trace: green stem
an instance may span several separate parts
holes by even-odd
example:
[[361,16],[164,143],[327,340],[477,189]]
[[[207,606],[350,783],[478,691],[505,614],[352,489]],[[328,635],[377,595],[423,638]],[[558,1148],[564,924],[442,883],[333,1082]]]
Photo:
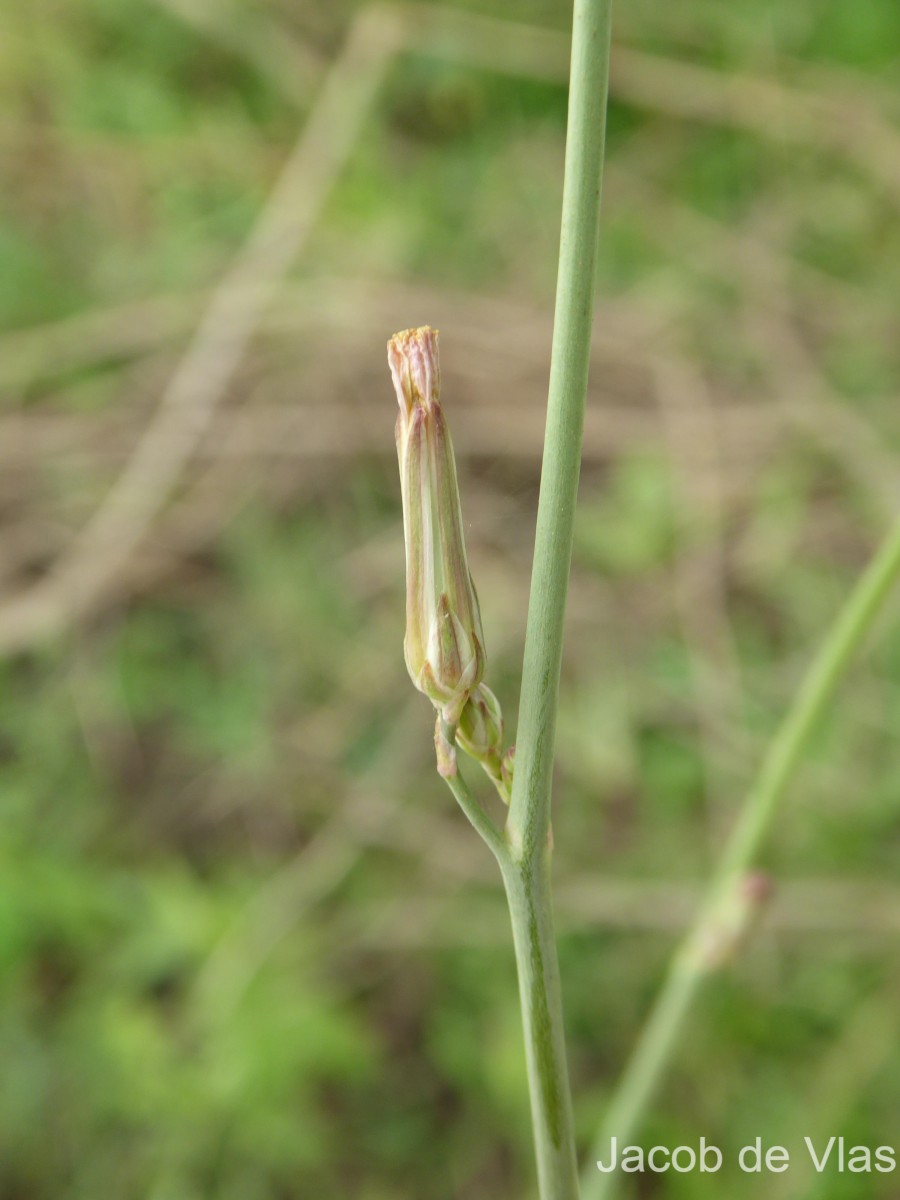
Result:
[[[578,1176],[573,1133],[573,1116],[566,1064],[559,973],[552,917],[548,854],[532,860],[531,866],[515,859],[505,835],[499,830],[458,772],[443,776],[468,819],[492,851],[499,863],[508,901],[516,957],[527,1066],[532,1106],[534,1137],[541,1197],[553,1200],[578,1200]],[[442,723],[442,732],[452,744],[453,727]]]
[[593,316],[594,284],[605,133],[605,116],[608,76],[611,0],[575,0],[571,71],[559,265],[545,438],[523,666],[515,768],[508,829],[511,841],[527,859],[545,847],[550,821],[550,796],[563,631],[579,475]]
[[531,867],[510,857],[501,866],[509,907],[516,957],[540,1195],[543,1200],[578,1200],[578,1177],[571,1095],[566,1061],[560,981],[552,914],[549,855],[541,855]]
[[571,1100],[565,1053],[561,990],[552,915],[550,876],[550,806],[557,703],[566,601],[580,464],[594,302],[594,284],[604,147],[612,0],[575,0],[559,265],[545,439],[523,667],[515,768],[506,834],[510,848],[509,859],[501,864],[510,910],[518,969],[540,1194],[542,1200],[577,1200],[578,1185]]
[[[503,868],[509,860],[509,849],[504,835],[472,792],[456,767],[455,773],[442,775],[467,818],[491,850]],[[440,729],[448,747],[453,747],[455,732],[455,727],[441,720]]]
[[612,1100],[603,1129],[594,1146],[583,1187],[585,1200],[608,1200],[616,1190],[616,1175],[596,1173],[596,1159],[607,1157],[611,1138],[616,1135],[621,1146],[629,1141],[640,1123],[651,1097],[672,1054],[680,1029],[698,989],[710,970],[710,949],[740,903],[739,892],[817,723],[900,574],[900,522],[898,518],[860,578],[816,656],[772,742],[713,877],[706,898],[674,958],[663,987]]

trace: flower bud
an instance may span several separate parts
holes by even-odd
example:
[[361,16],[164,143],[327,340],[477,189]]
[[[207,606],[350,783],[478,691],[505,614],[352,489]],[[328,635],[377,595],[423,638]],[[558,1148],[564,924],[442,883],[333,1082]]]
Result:
[[439,399],[440,374],[436,331],[425,327],[397,333],[388,343],[388,360],[399,405],[396,432],[403,507],[407,581],[405,659],[413,684],[429,698],[447,723],[456,725],[472,690],[479,684],[484,668],[484,642],[479,608],[466,557],[456,471],[449,431]]
[[456,734],[457,744],[471,757],[480,763],[491,778],[497,781],[501,780],[503,720],[499,702],[493,692],[484,684],[479,684],[472,692],[462,712]]

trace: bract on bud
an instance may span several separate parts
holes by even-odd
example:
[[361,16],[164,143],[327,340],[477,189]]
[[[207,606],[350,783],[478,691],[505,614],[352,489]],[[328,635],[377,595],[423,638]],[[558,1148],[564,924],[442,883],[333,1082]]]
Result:
[[501,763],[501,777],[507,795],[511,795],[512,791],[515,760],[515,744],[507,748],[503,755]]
[[435,724],[434,741],[438,774],[447,779],[454,777],[457,773],[457,765],[456,752],[454,746],[447,736],[440,714],[438,713]]
[[503,735],[503,719],[499,702],[493,692],[482,682],[473,690],[462,712],[456,734],[457,744],[471,757],[480,763],[491,778],[498,782],[502,779]]
[[454,456],[449,431],[439,399],[440,379],[437,332],[427,326],[398,333],[388,342],[388,359],[399,405],[396,433],[403,505],[407,582],[405,660],[414,685],[429,697],[445,721],[455,726],[473,689],[479,684],[484,668],[484,643],[479,607],[466,556]]

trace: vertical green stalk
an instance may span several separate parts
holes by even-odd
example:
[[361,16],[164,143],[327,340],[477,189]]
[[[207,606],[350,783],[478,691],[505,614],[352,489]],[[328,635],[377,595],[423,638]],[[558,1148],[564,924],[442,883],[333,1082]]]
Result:
[[611,0],[575,0],[560,252],[545,439],[523,667],[514,782],[508,829],[514,850],[527,861],[543,851],[550,825],[550,800],[558,685],[581,453],[593,315],[594,283],[605,133],[605,116],[608,76]]
[[598,1158],[607,1157],[612,1136],[625,1145],[634,1134],[668,1062],[694,997],[710,970],[710,952],[734,912],[739,891],[768,831],[813,731],[900,574],[900,519],[896,521],[860,578],[822,644],[770,746],[719,863],[700,911],[673,959],[666,981],[615,1093],[587,1169],[583,1194],[591,1200],[607,1200],[618,1190],[615,1174],[598,1174],[595,1164]]
[[536,1159],[541,1200],[577,1200],[579,1193],[571,1096],[566,1060],[560,982],[552,914],[549,854],[541,854],[530,871],[511,858],[500,863],[509,906],[517,964]]
[[506,833],[511,853],[501,864],[510,909],[519,979],[541,1200],[576,1200],[578,1186],[571,1099],[565,1055],[562,1005],[550,890],[550,805],[558,688],[588,376],[605,129],[612,0],[575,0],[559,268],[545,440],[524,658],[514,780]]

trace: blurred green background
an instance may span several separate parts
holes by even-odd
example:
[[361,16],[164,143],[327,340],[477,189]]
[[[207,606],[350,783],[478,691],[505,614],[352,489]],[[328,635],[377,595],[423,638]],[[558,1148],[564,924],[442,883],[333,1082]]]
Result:
[[[0,588],[0,1195],[5,1200],[475,1200],[536,1194],[509,928],[494,865],[433,772],[430,710],[403,670],[402,534],[384,341],[395,329],[428,322],[441,328],[445,400],[457,445],[470,555],[482,602],[492,684],[514,729],[547,376],[565,120],[566,5],[534,0],[370,9],[349,0],[2,0],[0,143]],[[585,1150],[768,737],[822,633],[899,501],[900,9],[895,0],[638,1],[618,4],[595,345],[560,715],[555,831],[560,947],[579,1135]],[[795,1148],[805,1135],[896,1145],[899,1107],[900,633],[895,602],[816,742],[764,856],[775,894],[755,933],[703,992],[642,1140],[709,1140],[733,1154],[756,1135]],[[784,1176],[648,1177],[640,1196],[894,1197],[891,1176],[812,1175],[797,1164]]]

